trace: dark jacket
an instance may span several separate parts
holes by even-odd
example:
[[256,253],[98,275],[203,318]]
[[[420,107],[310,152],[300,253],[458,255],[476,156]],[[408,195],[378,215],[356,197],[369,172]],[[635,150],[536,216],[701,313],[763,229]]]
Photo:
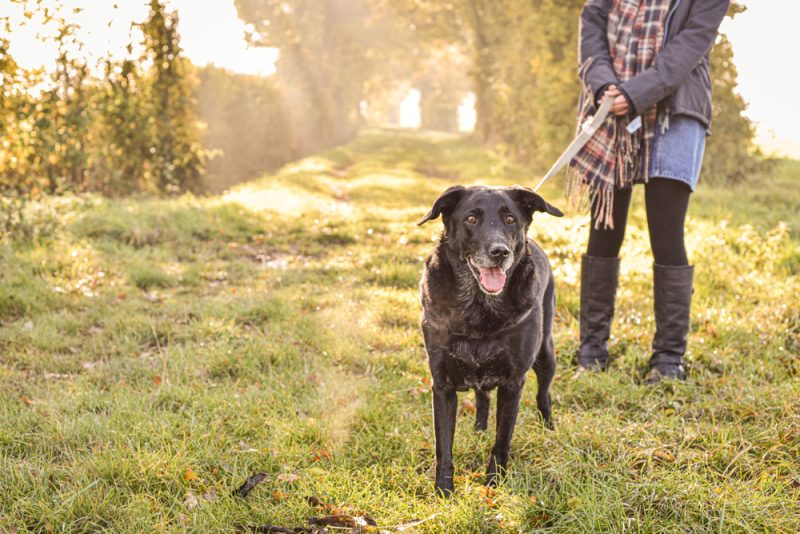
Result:
[[673,0],[667,20],[663,47],[650,68],[621,84],[613,69],[607,36],[608,16],[611,0],[587,0],[581,15],[580,40],[580,61],[582,66],[589,58],[593,58],[590,67],[581,70],[584,83],[589,86],[596,98],[602,97],[602,92],[608,85],[615,84],[626,97],[631,107],[633,115],[638,115],[655,104],[664,102],[671,115],[686,115],[699,119],[707,128],[710,124],[712,114],[709,63],[709,52],[715,41],[719,27],[729,7],[730,0]]

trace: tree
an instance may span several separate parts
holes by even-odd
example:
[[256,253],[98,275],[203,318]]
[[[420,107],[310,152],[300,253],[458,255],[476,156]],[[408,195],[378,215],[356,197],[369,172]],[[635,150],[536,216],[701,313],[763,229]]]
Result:
[[207,188],[213,191],[220,191],[236,183],[241,182],[285,163],[294,157],[288,145],[285,133],[289,127],[285,106],[272,78],[231,73],[219,68],[208,66],[199,71],[200,82],[196,90],[199,116],[205,124],[204,145],[212,152],[204,182]]
[[[199,188],[204,160],[193,94],[195,83],[193,67],[181,54],[176,14],[167,12],[162,1],[149,0],[150,12],[147,20],[137,26],[125,59],[106,58],[102,74],[92,73],[81,53],[82,45],[76,37],[76,25],[68,21],[64,7],[57,1],[45,7],[41,1],[13,0],[24,6],[26,19],[40,19],[45,26],[57,24],[52,40],[59,52],[50,73],[43,69],[28,71],[20,68],[9,54],[10,24],[8,17],[0,17],[0,22],[8,37],[0,36],[0,139],[0,187],[6,192],[13,190],[19,198],[34,198],[42,192],[52,193],[97,191],[108,194],[125,194],[137,191],[172,193]],[[132,57],[136,38],[142,39],[142,56]]]
[[293,110],[293,144],[297,152],[306,153],[349,140],[355,135],[361,125],[360,106],[364,96],[364,84],[378,66],[381,45],[385,42],[381,34],[381,20],[373,10],[367,0],[321,0],[314,2],[299,0],[235,0],[241,18],[252,25],[251,41],[258,45],[276,47],[281,51],[276,66],[286,104]]
[[144,38],[145,53],[143,59],[152,63],[148,100],[153,105],[149,120],[152,136],[151,150],[153,157],[145,173],[145,181],[151,183],[156,190],[175,193],[185,190],[199,190],[204,158],[196,116],[193,93],[196,82],[192,65],[182,54],[178,30],[178,12],[168,12],[162,0],[149,0],[150,10],[149,17],[141,26]]
[[[733,60],[733,47],[725,35],[720,35],[712,51],[711,60],[711,69],[713,104],[712,134],[708,139],[703,167],[703,178],[712,182],[723,182],[738,183],[743,182],[754,175],[768,171],[774,164],[774,160],[766,159],[754,143],[755,129],[751,121],[743,114],[746,109],[746,103],[737,90],[738,73]],[[742,6],[734,4],[730,16],[745,10]]]

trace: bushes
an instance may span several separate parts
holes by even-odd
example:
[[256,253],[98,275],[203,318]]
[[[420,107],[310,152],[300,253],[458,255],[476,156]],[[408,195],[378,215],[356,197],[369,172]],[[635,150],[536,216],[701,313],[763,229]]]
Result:
[[13,199],[2,201],[7,225],[11,225],[8,213],[18,209],[24,199],[36,199],[43,193],[55,194],[92,191],[115,195],[136,192],[170,193],[199,189],[204,161],[193,101],[194,78],[192,65],[182,56],[177,29],[177,14],[168,12],[160,0],[149,0],[150,12],[147,20],[137,26],[142,52],[137,58],[131,54],[137,42],[129,46],[129,57],[122,60],[106,59],[102,74],[92,74],[85,61],[70,54],[81,45],[74,37],[74,26],[57,16],[49,15],[50,24],[60,24],[56,40],[59,52],[52,74],[22,70],[10,55],[8,39],[0,40],[0,177],[0,196]]

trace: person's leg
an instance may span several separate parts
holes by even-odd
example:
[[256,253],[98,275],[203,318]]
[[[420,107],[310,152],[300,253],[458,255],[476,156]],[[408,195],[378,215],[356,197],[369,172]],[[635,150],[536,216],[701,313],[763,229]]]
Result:
[[685,371],[683,358],[686,352],[693,284],[693,267],[689,264],[684,241],[684,225],[691,191],[688,185],[678,180],[663,178],[651,178],[645,187],[645,197],[649,231],[654,260],[654,303],[656,330],[652,346],[653,352],[649,363],[650,371],[646,379],[648,383],[655,383],[664,378],[685,379]]
[[659,265],[676,266],[685,266],[689,264],[684,241],[684,226],[691,193],[689,186],[682,181],[664,178],[651,178],[645,186],[645,200],[650,241],[655,263]]
[[[578,353],[578,368],[589,370],[606,370],[608,362],[608,351],[607,346],[614,309],[614,302],[618,283],[619,263],[618,254],[623,241],[631,197],[632,189],[618,190],[614,191],[613,210],[614,229],[595,228],[595,219],[591,220],[589,240],[586,254],[582,257],[580,295],[580,347]],[[593,204],[592,213],[596,212]]]
[[[613,213],[614,229],[608,229],[603,227],[595,228],[595,220],[592,216],[589,238],[586,255],[601,258],[617,258],[624,238],[632,192],[632,188],[615,190],[613,200]],[[592,204],[593,215],[596,207]]]

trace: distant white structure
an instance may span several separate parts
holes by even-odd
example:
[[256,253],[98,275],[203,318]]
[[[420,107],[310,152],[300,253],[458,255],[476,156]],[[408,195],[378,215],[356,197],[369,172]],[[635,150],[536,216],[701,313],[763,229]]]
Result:
[[[401,127],[414,128],[420,128],[421,120],[420,104],[421,94],[419,90],[411,88],[400,104],[400,111],[399,124]],[[473,131],[476,123],[476,108],[475,110],[476,97],[474,93],[470,92],[463,100],[458,109],[458,117],[459,131],[468,133]]]
[[477,121],[476,102],[476,93],[470,92],[464,99],[458,109],[459,130],[462,132],[473,132]]
[[402,101],[400,105],[400,126],[411,128],[419,128],[421,123],[421,115],[420,106],[421,94],[419,90],[411,88],[406,96]]

